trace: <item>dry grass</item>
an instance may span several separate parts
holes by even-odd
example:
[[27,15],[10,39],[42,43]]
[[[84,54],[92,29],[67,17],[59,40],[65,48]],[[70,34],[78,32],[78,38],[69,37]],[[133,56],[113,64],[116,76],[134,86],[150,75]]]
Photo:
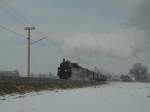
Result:
[[27,80],[21,79],[11,79],[13,80],[9,79],[10,80],[6,79],[4,81],[0,80],[0,95],[2,95],[14,93],[25,93],[33,91],[49,90],[60,89],[66,89],[79,88],[93,86],[104,84],[107,82],[95,81],[86,82],[78,81],[62,80],[50,80],[44,79],[40,80],[38,79],[34,79],[34,81],[31,79]]

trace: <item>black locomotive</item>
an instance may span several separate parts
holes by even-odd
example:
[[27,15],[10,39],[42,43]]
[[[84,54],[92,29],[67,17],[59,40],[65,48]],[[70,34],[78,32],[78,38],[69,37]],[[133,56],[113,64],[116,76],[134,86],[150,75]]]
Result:
[[63,60],[59,67],[58,66],[58,71],[57,75],[58,75],[60,79],[76,80],[85,81],[97,80],[102,81],[106,81],[107,79],[107,77],[105,75],[99,74],[93,71],[87,69],[80,66],[76,63],[72,63],[68,60],[63,59]]

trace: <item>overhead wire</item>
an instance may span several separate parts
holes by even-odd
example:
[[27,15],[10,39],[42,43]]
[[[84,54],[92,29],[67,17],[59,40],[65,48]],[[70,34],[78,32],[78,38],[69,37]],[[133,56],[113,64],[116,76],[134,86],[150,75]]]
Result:
[[[33,25],[27,18],[19,13],[16,9],[17,8],[15,8],[6,1],[8,0],[2,0],[0,1],[4,3],[3,4],[7,10],[4,10],[14,19],[15,19],[16,22],[20,24],[24,27],[28,25]],[[42,32],[40,31],[38,31],[38,29],[34,31],[37,33],[38,33],[38,35],[40,34],[42,38],[35,40],[31,39],[32,43],[31,41],[31,44],[36,43],[38,42],[39,43],[35,45],[40,45],[45,47],[49,47],[49,45],[55,45],[53,46],[57,45],[55,43],[57,42],[55,42],[51,39],[47,37],[50,37],[46,35]],[[27,40],[27,37],[21,34],[16,32],[16,31],[11,30],[10,28],[5,27],[2,25],[0,25],[0,29],[1,28],[5,30],[10,32],[19,36],[25,37]],[[39,41],[43,40],[46,39],[47,41],[44,42],[48,42],[48,41],[52,44],[46,44]],[[45,38],[46,36],[47,38]],[[50,42],[49,40],[50,39]]]
[[30,43],[31,45],[37,43],[42,40],[46,39],[48,37],[44,37],[40,39]]
[[[18,37],[17,38],[23,37],[22,38],[28,39],[26,36],[11,29],[2,25],[0,25],[0,28],[6,31],[14,34],[15,35],[20,36]],[[35,41],[31,39],[31,44],[37,42]],[[43,45],[41,46],[46,46],[44,45]],[[15,36],[15,38],[16,38],[16,37]]]
[[24,35],[12,30],[11,29],[6,27],[2,25],[0,25],[0,28],[7,31],[12,33],[18,36],[20,36],[26,38],[26,36],[24,36]]
[[22,15],[15,9],[17,8],[15,8],[6,1],[8,0],[1,0],[1,6],[2,4],[5,10],[7,14],[8,12],[9,16],[10,16],[15,19],[16,22],[18,22],[23,25],[24,28],[26,25],[31,25],[30,20],[29,22],[27,18],[24,18],[26,17]]
[[[25,27],[29,25],[33,26],[32,25],[34,24],[30,24],[32,23],[28,21],[25,17],[18,13],[20,12],[16,11],[16,9],[11,6],[6,2],[5,3],[7,6],[8,10],[6,10],[7,14],[8,14],[13,18],[14,18],[15,21],[23,26],[23,30],[24,28]],[[35,45],[40,45],[44,47],[49,48],[51,44],[45,45],[46,44],[39,41],[49,38],[47,37],[50,37],[44,34],[42,37],[42,38],[35,40],[31,39],[31,43],[29,44],[34,45],[35,43],[39,43]],[[0,28],[6,31],[15,34],[13,35],[17,35],[17,38],[19,36],[20,37],[24,37],[22,38],[28,39],[28,37],[20,33],[18,33],[18,32],[11,29],[5,26],[7,25],[4,25],[4,26],[0,24]],[[56,49],[57,51],[58,53],[58,49]],[[51,43],[54,42],[53,40]],[[57,48],[56,45],[55,48]],[[5,0],[1,0],[3,1]],[[46,40],[45,42],[47,42]],[[44,51],[43,49],[42,51]],[[42,54],[44,54],[43,52]],[[12,11],[9,11],[10,10]]]

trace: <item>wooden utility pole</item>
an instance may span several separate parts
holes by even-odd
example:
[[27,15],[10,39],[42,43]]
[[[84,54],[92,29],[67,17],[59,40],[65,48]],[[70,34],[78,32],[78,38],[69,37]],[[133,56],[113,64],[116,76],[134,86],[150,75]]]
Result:
[[30,49],[31,41],[30,43],[31,39],[30,40],[31,35],[30,32],[31,34],[31,30],[35,30],[35,27],[27,27],[24,29],[28,31],[28,39],[27,37],[28,41],[28,55],[27,64],[28,62],[27,67],[27,75],[29,78],[31,74],[30,73]]

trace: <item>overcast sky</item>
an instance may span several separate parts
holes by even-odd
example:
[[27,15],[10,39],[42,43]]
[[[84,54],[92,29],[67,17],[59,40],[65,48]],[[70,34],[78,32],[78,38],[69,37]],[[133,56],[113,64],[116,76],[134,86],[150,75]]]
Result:
[[[79,63],[84,66],[92,69],[96,66],[103,70],[110,72],[117,73],[128,73],[129,69],[133,63],[138,62],[142,63],[150,68],[150,62],[148,58],[150,55],[148,43],[149,43],[149,33],[150,27],[149,23],[150,17],[150,4],[149,0],[10,0],[0,0],[0,24],[15,31],[24,35],[27,35],[27,33],[24,29],[24,27],[29,26],[35,26],[36,30],[32,32],[32,40],[36,40],[42,37],[48,36],[48,38],[32,46],[31,61],[31,71],[35,73],[46,73],[51,72],[56,74],[57,68],[63,57],[65,57]],[[12,70],[17,69],[24,75],[26,74],[27,64],[27,41],[25,38],[6,31],[0,28],[0,70]]]

